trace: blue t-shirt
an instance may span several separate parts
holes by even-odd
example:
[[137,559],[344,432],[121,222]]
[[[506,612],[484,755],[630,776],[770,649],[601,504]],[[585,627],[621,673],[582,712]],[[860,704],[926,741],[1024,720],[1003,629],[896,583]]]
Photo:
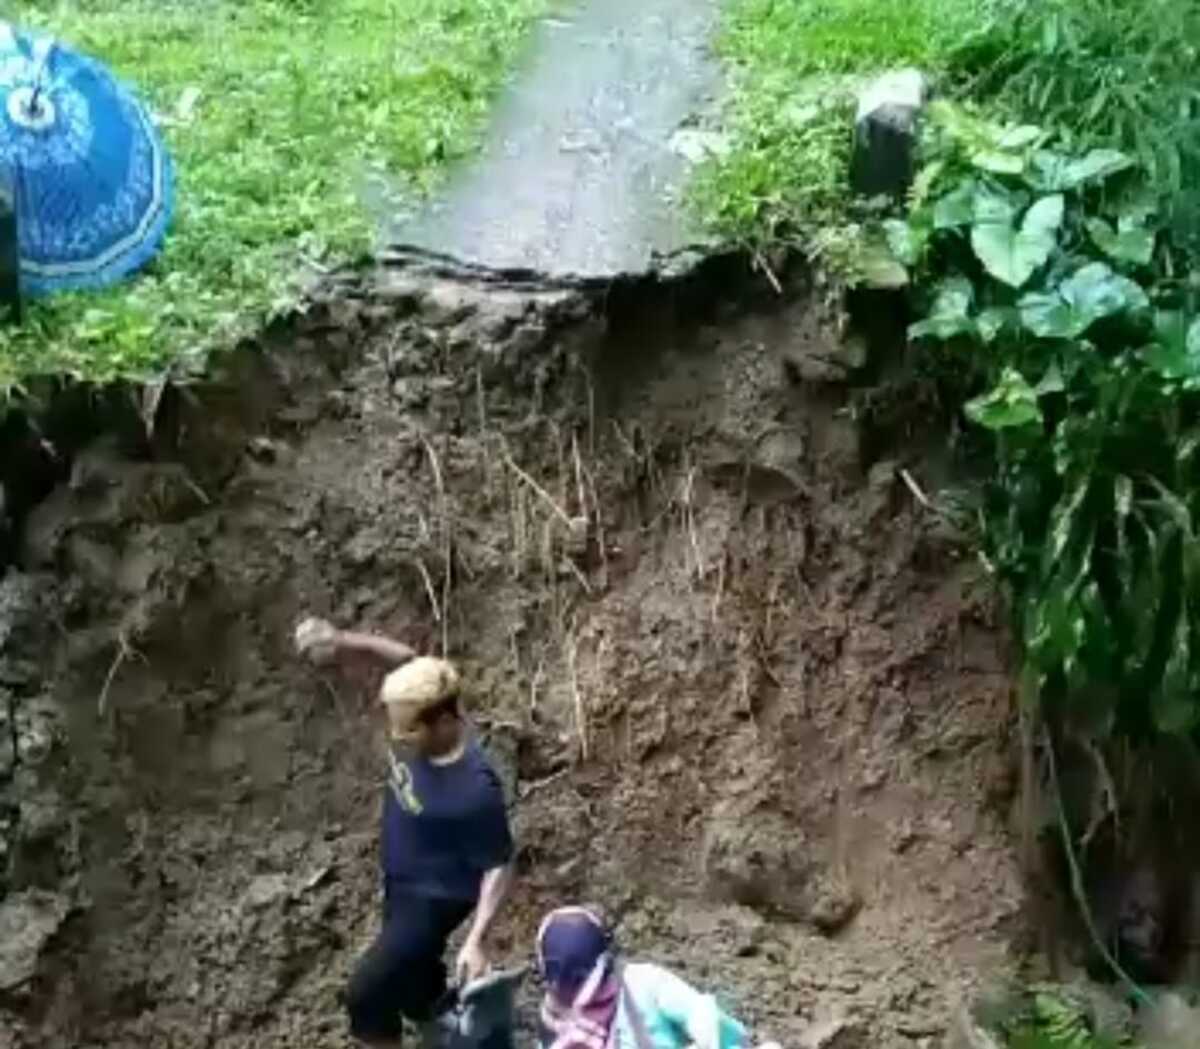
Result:
[[382,837],[382,867],[389,888],[425,897],[474,902],[478,897],[483,874],[510,861],[514,852],[502,784],[475,740],[469,741],[461,758],[451,764],[439,765],[419,757],[393,757],[384,794]]

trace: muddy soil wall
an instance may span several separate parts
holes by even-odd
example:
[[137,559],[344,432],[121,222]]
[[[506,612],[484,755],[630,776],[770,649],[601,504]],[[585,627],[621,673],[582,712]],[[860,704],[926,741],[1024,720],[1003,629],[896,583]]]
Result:
[[1007,825],[1014,789],[1009,676],[986,585],[957,535],[911,496],[899,429],[863,435],[856,384],[863,361],[804,275],[783,299],[723,302],[730,271],[711,271],[689,283],[614,286],[603,293],[500,288],[393,271],[377,274],[369,296],[332,302],[319,321],[274,349],[237,352],[203,385],[139,401],[114,431],[82,447],[13,537],[18,560],[0,580],[0,930],[0,1047],[330,1048],[348,1045],[337,997],[349,964],[374,931],[377,905],[375,834],[381,777],[371,674],[318,672],[293,658],[290,631],[305,612],[391,632],[462,662],[475,718],[511,784],[522,880],[494,945],[501,958],[525,957],[540,909],[566,899],[599,902],[616,916],[627,947],[678,967],[784,1043],[924,1047],[939,1039],[951,1000],[1010,964],[1021,930],[1022,888]]

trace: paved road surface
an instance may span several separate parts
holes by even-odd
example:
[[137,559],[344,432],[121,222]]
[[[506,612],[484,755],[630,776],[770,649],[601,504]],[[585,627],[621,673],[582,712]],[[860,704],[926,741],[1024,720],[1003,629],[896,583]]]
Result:
[[441,195],[413,219],[389,224],[389,240],[450,255],[464,262],[501,269],[525,268],[556,277],[598,277],[648,269],[653,254],[670,252],[695,239],[689,235],[678,199],[685,163],[671,141],[682,124],[709,104],[719,84],[717,65],[709,50],[719,0],[578,0],[565,14],[546,21],[535,33],[528,64],[499,102],[485,150],[453,178]]

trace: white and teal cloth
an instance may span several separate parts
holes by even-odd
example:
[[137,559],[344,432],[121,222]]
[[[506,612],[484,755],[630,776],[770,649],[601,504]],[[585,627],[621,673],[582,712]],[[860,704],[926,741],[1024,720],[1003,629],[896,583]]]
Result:
[[614,1025],[610,1034],[609,1049],[739,1049],[749,1045],[749,1035],[743,1025],[724,1011],[712,995],[701,993],[675,974],[655,963],[626,963],[620,970],[622,989]]

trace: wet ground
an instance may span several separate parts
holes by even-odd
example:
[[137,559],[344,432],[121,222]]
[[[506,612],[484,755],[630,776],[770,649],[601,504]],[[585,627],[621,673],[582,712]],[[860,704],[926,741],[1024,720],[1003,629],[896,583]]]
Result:
[[531,60],[499,103],[487,146],[475,161],[458,173],[445,194],[414,219],[393,222],[388,239],[451,255],[466,262],[501,269],[524,268],[556,276],[602,276],[647,270],[655,253],[670,253],[694,240],[679,202],[687,164],[672,139],[681,128],[710,105],[719,84],[718,68],[709,48],[718,6],[716,0],[589,0],[542,24],[531,47]]
[[1025,898],[1007,821],[1013,798],[1010,680],[988,593],[961,541],[913,498],[892,462],[868,451],[902,443],[855,410],[847,378],[819,368],[838,353],[838,321],[797,281],[754,302],[720,300],[748,276],[725,267],[699,284],[594,293],[513,290],[379,273],[371,300],[342,296],[273,353],[232,353],[209,381],[170,395],[157,415],[158,455],[129,457],[107,438],[78,453],[68,481],[36,508],[21,535],[21,562],[0,579],[0,742],[0,897],[0,1049],[351,1049],[340,997],[351,966],[379,926],[377,673],[316,671],[294,658],[292,628],[306,614],[395,635],[423,651],[449,651],[469,683],[468,704],[513,797],[520,877],[490,946],[499,965],[526,961],[540,916],[565,900],[599,903],[615,920],[621,945],[717,994],[762,1036],[808,1049],[934,1049],[944,1029],[948,1003],[1009,968]]

